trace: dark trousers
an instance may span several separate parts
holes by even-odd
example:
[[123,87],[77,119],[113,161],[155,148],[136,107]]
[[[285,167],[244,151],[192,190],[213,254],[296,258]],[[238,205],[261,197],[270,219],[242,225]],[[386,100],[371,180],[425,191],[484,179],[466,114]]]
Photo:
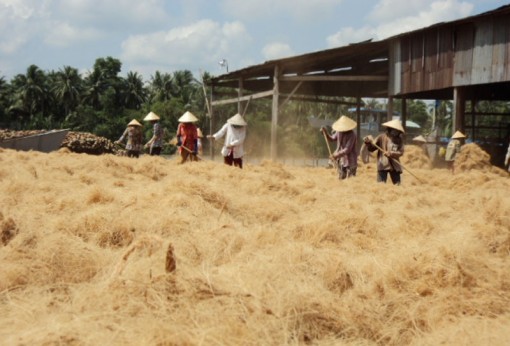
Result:
[[224,163],[231,166],[233,165],[242,169],[243,163],[243,162],[242,158],[235,158],[233,157],[233,153],[231,152],[230,154],[224,157]]
[[338,168],[339,178],[340,179],[342,180],[347,178],[356,176],[357,167],[343,167],[339,166]]
[[139,156],[139,151],[137,150],[127,150],[127,156],[130,157],[138,158]]
[[389,171],[386,170],[382,171],[378,171],[377,180],[378,182],[382,182],[386,183],[388,174],[389,173],[391,179],[393,184],[396,185],[400,185],[401,181],[400,174],[401,176],[401,172],[393,171]]
[[156,156],[160,155],[162,148],[160,147],[152,147],[150,150],[150,155],[152,156]]

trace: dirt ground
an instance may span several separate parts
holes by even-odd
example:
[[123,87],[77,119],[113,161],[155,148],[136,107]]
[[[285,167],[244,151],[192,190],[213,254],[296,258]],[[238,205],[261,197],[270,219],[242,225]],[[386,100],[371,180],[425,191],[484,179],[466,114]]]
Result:
[[401,186],[377,183],[374,161],[359,166],[357,177],[340,182],[334,170],[323,167],[299,167],[264,161],[256,165],[246,164],[243,170],[206,160],[179,165],[176,159],[142,156],[139,160],[109,155],[96,156],[59,151],[47,154],[0,149],[0,340],[2,345],[441,345],[509,345],[510,341],[510,181],[508,173],[489,164],[488,155],[473,143],[463,147],[455,175],[444,169],[433,169],[417,147],[407,145]]

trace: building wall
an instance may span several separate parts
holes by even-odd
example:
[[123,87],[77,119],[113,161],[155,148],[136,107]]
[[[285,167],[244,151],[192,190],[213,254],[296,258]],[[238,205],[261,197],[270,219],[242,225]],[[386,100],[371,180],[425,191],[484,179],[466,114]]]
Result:
[[510,13],[504,13],[482,17],[478,17],[451,25],[437,26],[403,35],[393,40],[390,46],[390,82],[389,89],[391,94],[396,95],[471,85],[504,82],[510,81]]

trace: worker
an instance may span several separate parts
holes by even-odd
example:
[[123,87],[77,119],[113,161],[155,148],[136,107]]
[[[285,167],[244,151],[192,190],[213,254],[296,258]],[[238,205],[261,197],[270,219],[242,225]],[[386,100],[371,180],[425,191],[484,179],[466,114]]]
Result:
[[400,158],[404,153],[404,143],[403,136],[405,132],[400,121],[398,120],[392,120],[382,124],[382,126],[386,127],[386,131],[375,138],[375,141],[370,135],[363,138],[369,152],[377,151],[377,181],[380,182],[386,183],[388,174],[389,174],[393,184],[396,185],[401,185],[401,179],[402,167],[400,164]]
[[428,149],[427,145],[427,141],[422,135],[418,135],[412,139],[414,143],[422,149],[425,156],[429,157]]
[[200,128],[197,128],[197,137],[198,137],[197,141],[197,145],[198,149],[197,151],[199,156],[203,155],[203,144],[202,142],[203,134]]
[[336,166],[338,171],[338,177],[342,180],[356,175],[357,165],[357,136],[354,130],[358,124],[353,120],[346,116],[341,116],[337,121],[333,123],[332,128],[335,131],[332,135],[328,133],[326,128],[322,126],[321,130],[329,141],[337,141],[337,146],[335,152],[331,155],[330,159],[336,162]]
[[178,119],[179,123],[176,135],[177,140],[177,144],[181,158],[181,164],[185,162],[189,159],[191,161],[198,161],[197,153],[198,155],[198,133],[196,125],[194,123],[198,121],[198,118],[190,112],[187,111]]
[[456,131],[452,136],[447,146],[445,154],[445,160],[447,164],[447,167],[454,175],[455,171],[455,161],[457,154],[461,152],[461,147],[464,143],[466,137],[461,131]]
[[161,153],[163,145],[164,134],[164,130],[160,123],[160,117],[152,111],[144,118],[144,121],[148,121],[152,124],[153,128],[153,135],[149,141],[145,144],[144,148],[149,148],[149,152],[151,156],[157,156]]
[[505,167],[506,166],[508,166],[508,172],[510,172],[510,143],[509,143],[507,151],[504,162]]
[[246,131],[247,123],[241,115],[238,113],[229,118],[219,131],[212,135],[208,135],[207,138],[212,140],[216,140],[224,136],[225,136],[224,144],[221,151],[224,158],[224,163],[228,165],[243,168],[244,144],[246,136]]
[[143,136],[142,131],[142,124],[135,119],[128,123],[127,127],[120,138],[114,143],[121,144],[127,138],[127,142],[125,147],[127,152],[127,157],[133,157],[138,158],[142,147]]

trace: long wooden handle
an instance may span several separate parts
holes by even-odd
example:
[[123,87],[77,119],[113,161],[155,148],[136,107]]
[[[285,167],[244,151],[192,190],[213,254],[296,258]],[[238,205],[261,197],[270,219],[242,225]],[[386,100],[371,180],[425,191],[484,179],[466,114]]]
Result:
[[[410,171],[402,164],[397,160],[389,156],[387,156],[405,170],[419,181],[422,183],[424,183],[424,181],[423,181]],[[370,143],[375,146],[378,149],[384,154],[386,151],[384,150],[373,141]]]

